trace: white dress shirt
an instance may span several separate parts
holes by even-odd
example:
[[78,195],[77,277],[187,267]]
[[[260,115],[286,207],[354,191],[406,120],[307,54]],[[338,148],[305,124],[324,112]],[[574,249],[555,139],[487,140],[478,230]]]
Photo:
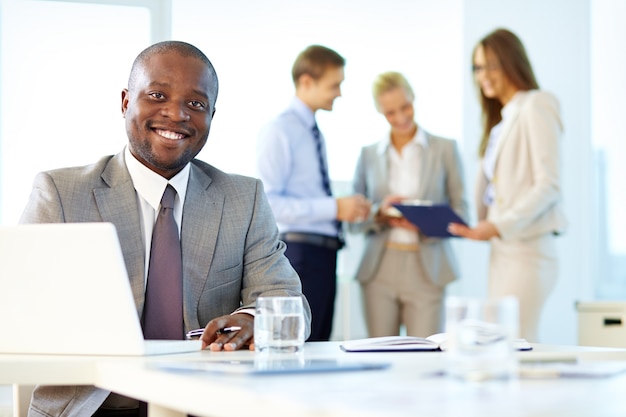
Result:
[[[424,151],[426,150],[428,145],[426,136],[423,130],[418,128],[417,132],[411,141],[404,145],[400,154],[396,149],[391,142],[391,135],[389,138],[388,153],[389,169],[389,189],[391,194],[404,196],[408,199],[416,199],[418,191],[420,172],[420,166]],[[395,227],[390,232],[389,241],[396,243],[407,244],[413,244],[418,243],[418,234],[413,231]]]
[[150,255],[152,234],[163,194],[168,184],[173,186],[177,194],[174,207],[174,217],[177,224],[180,238],[182,219],[182,214],[186,193],[190,170],[190,165],[188,164],[177,174],[170,181],[146,167],[134,157],[126,146],[125,153],[125,161],[135,189],[140,210],[141,224],[145,247],[145,266],[144,279],[147,279],[147,275]]
[[509,117],[518,105],[520,97],[525,93],[520,91],[516,93],[510,101],[502,108],[501,112],[502,120],[491,129],[489,137],[489,141],[483,158],[482,169],[488,181],[488,183],[483,196],[483,203],[487,206],[491,206],[495,199],[495,190],[493,183],[495,169],[497,157],[497,150],[502,131],[503,124],[504,124],[507,117]]

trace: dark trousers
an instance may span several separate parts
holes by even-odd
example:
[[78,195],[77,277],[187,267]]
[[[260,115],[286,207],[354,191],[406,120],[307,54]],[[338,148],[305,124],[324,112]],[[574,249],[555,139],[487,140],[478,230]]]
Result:
[[327,248],[306,243],[286,241],[287,248],[285,254],[300,277],[302,284],[303,292],[309,303],[312,315],[311,334],[307,341],[328,341],[331,335],[336,292],[336,276],[337,250]]
[[[138,409],[119,410],[113,409],[100,409],[91,417],[147,417],[147,404],[142,402]],[[188,417],[193,417],[195,416],[188,415]]]
[[[104,409],[100,408],[94,413],[92,417],[143,417],[140,413],[140,409]],[[144,412],[143,416],[145,417],[146,413]]]

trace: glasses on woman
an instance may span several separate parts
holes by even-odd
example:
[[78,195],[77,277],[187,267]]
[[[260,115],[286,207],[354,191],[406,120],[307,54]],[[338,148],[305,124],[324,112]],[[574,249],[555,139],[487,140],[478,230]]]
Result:
[[488,63],[485,65],[475,65],[477,64],[472,65],[472,71],[474,75],[476,75],[484,71],[485,72],[491,72],[499,70],[501,68],[499,64],[495,63]]

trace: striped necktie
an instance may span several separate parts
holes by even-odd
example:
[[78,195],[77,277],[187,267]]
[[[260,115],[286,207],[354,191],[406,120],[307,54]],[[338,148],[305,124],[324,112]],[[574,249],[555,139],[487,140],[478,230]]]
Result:
[[[322,185],[325,191],[328,196],[332,196],[329,177],[322,147],[321,134],[319,128],[315,122],[312,128],[312,134],[314,138],[316,147],[319,166],[320,172],[322,179]],[[338,220],[334,220],[334,226],[336,230],[338,238],[342,247],[344,245],[343,230],[341,222]]]
[[332,194],[329,177],[326,166],[324,155],[322,148],[321,134],[318,127],[316,122],[312,128],[312,132],[315,142],[320,171],[322,178],[322,184],[324,189],[328,196],[331,196]]

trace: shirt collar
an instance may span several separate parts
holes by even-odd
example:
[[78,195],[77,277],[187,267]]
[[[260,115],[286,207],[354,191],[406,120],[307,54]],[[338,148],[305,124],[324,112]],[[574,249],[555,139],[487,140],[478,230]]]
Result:
[[[416,133],[409,143],[410,144],[414,144],[420,146],[426,150],[428,147],[428,139],[426,131],[418,127]],[[389,133],[385,139],[379,143],[378,152],[383,155],[391,145],[391,133]]]
[[428,142],[426,133],[423,129],[419,128],[418,129],[416,133],[416,134],[412,140],[415,144],[420,145],[427,150],[428,146]]
[[298,117],[307,127],[312,128],[316,123],[315,118],[315,114],[301,99],[296,96],[294,96],[291,102],[290,106],[294,111]]
[[518,91],[511,99],[502,109],[501,112],[502,120],[504,120],[508,117],[515,113],[520,106],[523,100],[527,93],[527,91]]
[[154,209],[158,211],[165,188],[168,184],[172,185],[176,191],[181,205],[185,200],[186,192],[190,171],[190,164],[188,163],[181,171],[168,181],[167,179],[151,170],[136,159],[131,153],[127,145],[125,152],[125,161],[135,189],[140,196]]

